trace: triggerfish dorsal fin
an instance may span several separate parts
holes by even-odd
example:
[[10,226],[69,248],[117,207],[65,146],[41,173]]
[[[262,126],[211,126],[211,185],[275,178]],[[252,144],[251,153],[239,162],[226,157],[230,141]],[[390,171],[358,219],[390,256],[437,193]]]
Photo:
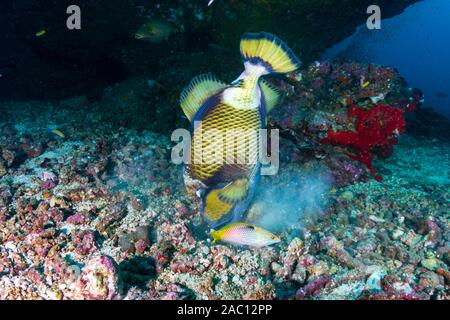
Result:
[[241,55],[244,61],[256,65],[261,65],[265,67],[268,73],[287,73],[298,69],[302,63],[285,43],[272,34],[265,32],[258,33],[246,33],[241,37],[240,47]]
[[199,75],[193,78],[190,83],[182,92],[180,98],[180,104],[183,111],[191,122],[195,114],[198,110],[208,98],[217,93],[221,90],[227,87],[226,83],[218,79],[210,73],[206,74]]
[[238,179],[227,185],[220,190],[218,194],[219,199],[230,204],[234,204],[242,200],[246,197],[248,189],[248,180],[246,179]]
[[274,86],[267,81],[263,79],[261,79],[259,84],[264,98],[266,109],[266,114],[272,111],[272,110],[283,102],[285,96],[285,92],[282,90]]

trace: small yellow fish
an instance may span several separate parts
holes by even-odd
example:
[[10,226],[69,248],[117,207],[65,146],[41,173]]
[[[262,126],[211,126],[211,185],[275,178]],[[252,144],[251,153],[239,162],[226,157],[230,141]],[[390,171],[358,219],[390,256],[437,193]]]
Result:
[[51,129],[50,131],[60,137],[63,138],[65,137],[64,132],[63,134],[60,130],[56,129]]
[[39,30],[36,34],[35,33],[36,37],[38,37],[42,36],[46,34],[46,30],[42,30],[40,32]]
[[361,85],[362,90],[363,89],[366,88],[370,83],[371,82],[367,81],[365,82]]
[[270,232],[255,226],[245,223],[239,222],[229,224],[217,231],[212,231],[211,235],[213,238],[213,243],[219,240],[236,245],[245,245],[258,248],[271,245],[280,242],[280,238]]

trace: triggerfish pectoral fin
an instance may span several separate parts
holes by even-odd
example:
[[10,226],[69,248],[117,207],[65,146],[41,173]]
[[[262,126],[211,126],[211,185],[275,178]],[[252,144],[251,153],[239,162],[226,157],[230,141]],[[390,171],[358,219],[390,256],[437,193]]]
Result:
[[193,78],[188,86],[182,91],[180,99],[180,104],[183,111],[191,122],[195,114],[198,110],[208,98],[217,93],[221,90],[227,87],[227,84],[218,79],[211,74],[203,74],[197,76]]
[[231,204],[234,204],[238,202],[243,200],[246,197],[248,189],[248,180],[246,179],[238,179],[229,184],[223,188],[219,191],[218,195],[221,200]]
[[267,81],[263,79],[261,79],[259,83],[263,96],[265,104],[266,109],[266,113],[270,112],[276,107],[282,103],[285,97],[285,92],[282,90],[274,86]]
[[245,33],[241,39],[240,46],[241,55],[245,63],[246,61],[256,65],[261,64],[267,69],[268,73],[287,73],[298,69],[302,63],[285,43],[272,34],[265,32],[258,33]]

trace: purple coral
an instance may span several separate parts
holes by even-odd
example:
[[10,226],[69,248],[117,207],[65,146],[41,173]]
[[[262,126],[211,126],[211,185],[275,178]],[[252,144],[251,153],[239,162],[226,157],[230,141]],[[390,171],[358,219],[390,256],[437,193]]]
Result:
[[308,284],[298,290],[295,297],[297,299],[302,299],[313,296],[319,292],[331,279],[331,275],[322,275],[324,276],[319,276],[309,281]]
[[120,297],[119,290],[119,278],[117,270],[117,265],[113,259],[108,256],[102,255],[90,259],[83,269],[77,286],[77,290],[81,298],[88,300],[104,300],[117,299]]

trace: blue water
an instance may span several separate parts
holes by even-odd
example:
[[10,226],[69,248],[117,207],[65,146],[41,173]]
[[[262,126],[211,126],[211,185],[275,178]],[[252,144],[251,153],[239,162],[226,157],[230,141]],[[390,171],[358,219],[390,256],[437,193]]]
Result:
[[[410,86],[419,88],[425,93],[425,106],[431,107],[450,118],[450,0],[425,0],[409,7],[401,14],[392,18],[381,20],[381,30],[369,30],[365,24],[358,27],[353,35],[327,50],[321,58],[326,59],[337,57],[344,57],[364,62],[371,62],[379,64],[392,66],[398,69],[401,75],[406,79]],[[383,10],[381,6],[381,13],[383,16]]]

